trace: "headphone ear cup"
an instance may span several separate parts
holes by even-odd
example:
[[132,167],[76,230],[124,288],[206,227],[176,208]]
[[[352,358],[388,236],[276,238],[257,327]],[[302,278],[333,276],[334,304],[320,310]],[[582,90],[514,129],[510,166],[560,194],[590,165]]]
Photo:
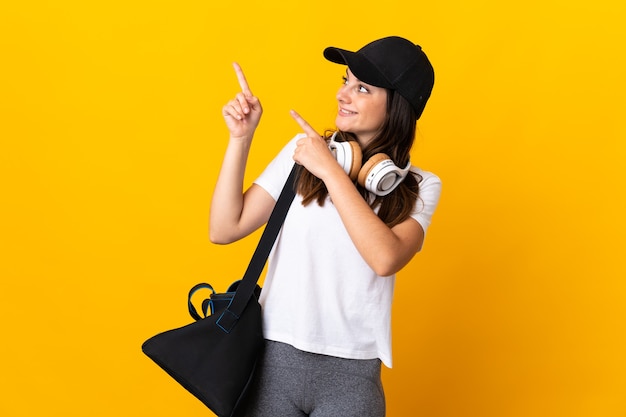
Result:
[[344,142],[349,145],[351,149],[351,153],[352,159],[351,168],[348,173],[348,174],[352,181],[357,180],[358,175],[361,169],[362,161],[362,152],[360,147],[358,143],[353,141]]
[[373,173],[373,169],[380,163],[386,160],[391,160],[387,155],[382,153],[378,153],[373,155],[362,167],[359,172],[358,177],[358,183],[365,188],[369,190],[367,183],[368,176]]
[[369,191],[379,196],[384,196],[392,192],[404,179],[408,173],[410,168],[410,162],[402,169],[396,166],[388,155],[380,153],[374,155],[364,164],[359,173],[358,178],[358,183]]
[[356,180],[361,168],[362,158],[362,152],[358,143],[353,141],[337,142],[331,141],[330,146],[329,146],[337,161],[347,174],[348,174],[352,181]]

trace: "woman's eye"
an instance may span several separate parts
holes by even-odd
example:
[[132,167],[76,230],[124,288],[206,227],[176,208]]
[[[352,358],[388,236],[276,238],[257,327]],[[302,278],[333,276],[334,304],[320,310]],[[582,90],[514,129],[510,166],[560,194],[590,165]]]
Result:
[[[368,93],[370,92],[368,88],[362,85],[358,85],[357,88],[358,92],[363,93]],[[343,85],[347,85],[349,84],[349,80],[347,76],[342,76]]]

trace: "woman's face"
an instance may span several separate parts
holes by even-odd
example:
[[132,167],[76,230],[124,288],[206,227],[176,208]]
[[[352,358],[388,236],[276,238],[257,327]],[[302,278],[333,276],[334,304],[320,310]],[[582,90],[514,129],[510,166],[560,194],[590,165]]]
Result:
[[353,133],[357,138],[361,146],[365,146],[374,136],[382,125],[385,119],[387,103],[387,91],[383,88],[377,87],[364,83],[355,77],[348,68],[344,79],[344,83],[337,93],[338,107],[338,113],[336,119],[336,127],[340,130]]

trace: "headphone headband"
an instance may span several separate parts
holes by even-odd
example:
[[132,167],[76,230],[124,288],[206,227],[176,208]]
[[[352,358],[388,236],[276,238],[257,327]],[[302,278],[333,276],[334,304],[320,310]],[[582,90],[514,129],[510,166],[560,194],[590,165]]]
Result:
[[392,192],[406,177],[410,169],[411,165],[410,160],[404,168],[397,167],[393,161],[387,155],[380,153],[374,155],[361,167],[362,157],[361,150],[356,141],[350,141],[336,142],[335,139],[339,131],[335,131],[331,137],[328,146],[331,151],[340,165],[353,181],[358,179],[358,183],[371,192],[379,196],[384,196]]

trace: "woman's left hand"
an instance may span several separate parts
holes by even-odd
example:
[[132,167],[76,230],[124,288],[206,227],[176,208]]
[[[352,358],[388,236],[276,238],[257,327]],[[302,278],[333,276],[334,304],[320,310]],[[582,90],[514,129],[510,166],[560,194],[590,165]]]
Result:
[[330,175],[335,175],[340,172],[345,174],[331,152],[325,139],[307,122],[295,111],[291,109],[290,114],[296,121],[304,131],[307,136],[298,140],[296,149],[295,149],[293,158],[295,162],[303,166],[314,175],[323,181]]

